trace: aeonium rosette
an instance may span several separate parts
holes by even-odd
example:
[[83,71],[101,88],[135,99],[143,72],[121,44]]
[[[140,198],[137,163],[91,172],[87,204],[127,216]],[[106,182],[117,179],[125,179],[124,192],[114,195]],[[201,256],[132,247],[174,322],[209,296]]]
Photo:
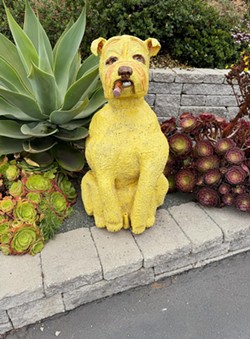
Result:
[[36,221],[37,217],[37,211],[34,204],[33,204],[27,200],[23,199],[23,200],[18,201],[16,206],[15,207],[13,212],[15,217],[16,218],[22,221],[32,223]]
[[44,192],[48,191],[52,188],[52,184],[50,179],[43,176],[44,175],[38,174],[34,174],[27,178],[27,179],[25,183],[27,190],[32,191],[37,191]]
[[[16,254],[24,254],[29,252],[34,255],[39,252],[43,248],[44,242],[39,229],[36,225],[32,224],[25,224],[25,222],[23,226],[16,229],[14,231],[10,244],[11,253]],[[34,246],[38,243],[40,244],[38,245],[36,250],[34,250]]]

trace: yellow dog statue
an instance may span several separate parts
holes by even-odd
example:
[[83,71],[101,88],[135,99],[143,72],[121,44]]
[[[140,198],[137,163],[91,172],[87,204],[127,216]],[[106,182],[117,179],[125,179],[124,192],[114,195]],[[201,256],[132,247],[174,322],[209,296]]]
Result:
[[158,53],[160,46],[159,42],[155,39],[150,38],[144,41],[132,36],[124,35],[113,37],[108,40],[100,38],[93,41],[91,47],[92,54],[100,56],[99,71],[104,90],[104,95],[108,99],[108,103],[94,115],[89,128],[89,135],[86,142],[86,159],[91,169],[83,177],[81,185],[83,202],[87,213],[94,216],[96,226],[114,232],[132,227],[132,233],[139,234],[154,224],[157,207],[162,204],[168,189],[168,182],[162,172],[167,161],[169,150],[167,141],[161,130],[156,116],[144,99],[148,91],[149,75],[149,59]]

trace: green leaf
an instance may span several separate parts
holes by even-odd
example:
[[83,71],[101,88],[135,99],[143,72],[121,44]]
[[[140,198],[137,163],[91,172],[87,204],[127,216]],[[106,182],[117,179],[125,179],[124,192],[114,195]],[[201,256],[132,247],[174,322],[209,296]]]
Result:
[[8,90],[0,86],[0,95],[12,104],[17,106],[17,107],[25,113],[32,118],[40,120],[44,120],[45,116],[41,113],[40,109],[36,102],[30,97],[23,94]]
[[80,102],[78,106],[70,110],[60,110],[52,112],[50,116],[50,121],[55,124],[59,125],[64,124],[69,122],[76,116],[80,113],[87,107],[88,103],[89,102],[87,98],[84,101]]
[[97,90],[90,99],[87,108],[85,109],[80,113],[76,116],[75,115],[74,119],[82,119],[87,117],[95,112],[99,108],[107,101],[104,97],[103,90],[102,88],[101,88]]
[[84,74],[85,73],[89,71],[92,67],[95,67],[99,65],[99,60],[100,60],[99,56],[90,55],[82,64],[78,72],[77,76],[77,80],[81,78]]
[[29,91],[32,91],[30,84],[27,78],[27,74],[18,54],[16,46],[4,36],[5,35],[0,34],[0,47],[1,45],[0,52],[0,56],[4,59],[10,64],[11,64],[25,84]]
[[17,106],[13,105],[12,105],[1,97],[0,98],[0,116],[8,117],[8,118],[16,120],[29,121],[39,120],[41,119],[36,119],[32,117],[32,118],[20,110]]
[[56,52],[54,56],[55,57],[54,66],[54,71],[55,75],[59,88],[63,95],[65,94],[69,80],[69,70],[71,66],[73,60],[79,48],[82,39],[84,34],[86,22],[86,7],[84,7],[78,19],[62,37],[58,43],[56,47]]
[[60,129],[59,132],[54,135],[56,137],[59,139],[66,141],[71,141],[80,140],[86,138],[88,135],[88,131],[86,128],[82,127],[79,127],[73,130],[64,130]]
[[12,66],[12,65],[8,63],[5,59],[0,56],[0,77],[5,79],[9,81],[19,92],[23,93],[30,94],[29,90],[27,88],[24,84],[22,80],[16,71]]
[[70,121],[67,123],[60,125],[59,126],[60,128],[70,130],[74,130],[76,128],[84,126],[88,124],[91,120],[91,118],[87,119],[75,120]]
[[71,17],[70,20],[67,25],[65,29],[57,41],[53,49],[53,56],[55,59],[55,56],[57,53],[58,46],[60,45],[61,41],[65,35],[73,25],[74,23],[73,19]]
[[28,158],[35,162],[36,163],[40,165],[38,166],[45,167],[51,165],[54,161],[54,159],[52,155],[48,152],[42,152],[40,153],[30,154]]
[[1,137],[0,135],[0,156],[9,154],[18,153],[23,151],[23,145],[22,147],[23,141],[24,140],[18,140],[6,137]]
[[28,136],[23,134],[20,129],[21,129],[22,123],[19,123],[15,121],[7,120],[0,120],[0,136],[4,136],[9,138],[20,139],[26,139],[30,138]]
[[23,148],[26,152],[33,153],[38,153],[46,151],[53,148],[57,143],[57,142],[54,138],[48,137],[44,138],[41,138],[27,141],[23,142]]
[[63,107],[62,109],[64,110],[68,110],[74,107],[79,101],[84,99],[92,92],[93,92],[96,87],[98,80],[99,77],[98,72],[98,66],[94,66],[90,71],[86,73],[70,87],[65,96]]
[[69,75],[68,88],[76,81],[77,74],[79,69],[81,65],[81,57],[80,52],[77,52],[73,60],[69,71]]
[[5,9],[7,16],[8,23],[14,40],[17,48],[18,53],[27,73],[29,73],[31,66],[32,63],[38,65],[38,54],[33,44],[27,35],[17,23],[14,19],[9,10],[5,5]]
[[60,166],[68,171],[80,171],[83,167],[85,163],[84,156],[84,155],[81,151],[77,150],[69,145],[65,143],[60,143],[54,147],[52,151],[56,160]]
[[36,96],[36,100],[41,108],[41,110],[44,115],[48,115],[56,109],[57,109],[60,104],[59,93],[57,85],[54,76],[50,74],[43,71],[34,65],[32,67],[29,77]]
[[38,122],[40,123],[34,122],[27,124],[23,124],[21,127],[21,131],[24,135],[28,136],[26,135],[37,137],[44,137],[55,134],[58,130],[56,127],[54,127],[49,123],[45,121],[43,122]]
[[48,37],[38,18],[34,13],[28,1],[26,1],[25,12],[24,27],[23,29],[32,42],[36,49],[39,55],[39,67],[43,70],[48,72],[52,70],[53,60],[53,54],[51,45]]

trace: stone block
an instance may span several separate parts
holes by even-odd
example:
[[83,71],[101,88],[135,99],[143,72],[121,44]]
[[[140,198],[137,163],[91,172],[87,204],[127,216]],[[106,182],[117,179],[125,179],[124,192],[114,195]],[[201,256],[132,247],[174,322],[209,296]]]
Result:
[[197,253],[222,244],[223,239],[223,235],[221,230],[211,218],[206,214],[204,210],[200,208],[197,204],[190,202],[191,203],[186,203],[179,206],[174,206],[168,209],[171,215],[181,228],[185,234],[190,240],[192,244],[192,253]]
[[199,69],[199,70],[203,75],[204,73],[204,81],[202,82],[209,84],[220,84],[225,83],[225,74],[229,73],[228,72],[227,70],[209,69]]
[[47,298],[40,299],[30,303],[24,304],[18,307],[13,308],[8,311],[9,316],[13,324],[14,328],[19,328],[27,325],[32,324],[38,321],[49,317],[56,314],[61,313],[65,311],[61,295],[54,295],[54,296]]
[[181,98],[181,105],[184,106],[205,106],[206,104],[206,96],[204,95],[182,95]]
[[181,106],[180,109],[180,114],[184,112],[189,112],[195,114],[193,115],[197,115],[202,112],[208,113],[212,113],[223,117],[225,116],[227,111],[226,108],[227,107],[215,107],[197,106]]
[[223,106],[227,107],[230,106],[234,106],[234,108],[237,104],[235,97],[231,95],[231,96],[212,95],[211,95],[209,95],[208,97],[207,95],[206,106],[212,106],[214,107],[219,106],[217,107]]
[[176,75],[175,82],[178,83],[200,83],[204,82],[204,78],[206,77],[206,74],[202,73],[199,69],[177,69],[177,68],[175,69]]
[[95,227],[91,227],[91,232],[96,245],[100,260],[102,266],[104,279],[109,280],[114,279],[120,276],[136,271],[142,267],[142,263],[143,259],[139,249],[130,231],[126,230],[122,230],[116,233],[111,233],[104,229],[99,229]]
[[77,307],[86,303],[106,297],[135,287],[140,286],[146,285],[152,283],[154,279],[153,269],[140,269],[139,271],[127,274],[124,276],[108,281],[102,281],[97,283],[93,285],[84,286],[78,289],[64,294],[63,298],[66,311],[71,310]]
[[170,215],[165,209],[161,209],[157,211],[157,212],[155,225],[144,233],[140,235],[134,235],[136,241],[140,249],[144,259],[144,267],[152,267],[166,262],[175,258],[179,258],[188,255],[191,251],[191,243]]
[[102,279],[102,271],[101,266],[95,246],[94,242],[92,239],[89,228],[80,228],[65,233],[57,234],[55,241],[51,240],[44,249],[41,254],[42,268],[44,276],[44,286],[46,295],[50,295],[74,289],[87,284],[91,284]]
[[236,107],[227,107],[227,111],[226,116],[230,119],[234,117],[235,117],[235,116],[239,111],[239,107],[237,106],[238,107],[234,106]]
[[198,95],[221,95],[225,96],[226,95],[233,95],[233,92],[231,86],[224,84],[184,84],[183,87],[183,94]]
[[187,266],[177,269],[173,271],[165,272],[161,274],[156,275],[155,277],[155,281],[158,281],[169,277],[173,277],[180,274],[188,271],[192,269],[193,269],[193,265],[187,265]]
[[230,249],[231,251],[235,251],[241,249],[248,248],[250,245],[250,236],[245,236],[247,237],[240,238],[237,240],[233,240],[235,241],[231,242]]
[[250,225],[249,214],[237,210],[232,208],[228,208],[224,207],[223,209],[209,208],[204,208],[204,210],[208,215],[221,229],[224,235],[224,242],[230,241],[230,248],[233,248],[234,242],[238,242],[241,238],[242,239],[246,238],[250,236]]
[[10,322],[8,317],[6,311],[0,311],[0,336],[8,331],[12,330],[13,328],[13,327]]
[[179,107],[175,107],[171,106],[170,107],[162,105],[160,106],[155,106],[154,110],[158,118],[161,118],[165,120],[167,118],[174,116],[174,117],[178,117],[179,113]]
[[151,94],[175,94],[179,95],[181,94],[183,85],[180,83],[175,83],[151,82],[149,85],[149,89],[148,93]]
[[152,80],[155,82],[165,82],[170,83],[174,82],[176,76],[176,72],[171,69],[154,69],[152,73]]
[[148,106],[152,106],[150,107],[154,106],[155,102],[155,94],[148,94],[145,98],[146,102],[150,105]]
[[0,279],[0,310],[5,310],[9,308],[17,306],[22,304],[28,302],[44,297],[43,287],[41,266],[39,254],[34,257],[29,255],[21,256],[4,256],[1,252],[0,255],[1,270]]

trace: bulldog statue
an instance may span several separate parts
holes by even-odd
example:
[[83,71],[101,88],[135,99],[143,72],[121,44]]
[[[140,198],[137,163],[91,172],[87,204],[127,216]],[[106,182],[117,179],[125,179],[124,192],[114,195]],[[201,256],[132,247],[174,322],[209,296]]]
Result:
[[106,105],[94,115],[89,128],[89,135],[86,142],[86,159],[91,169],[84,176],[81,183],[82,197],[87,214],[94,216],[96,226],[114,232],[131,227],[133,233],[139,234],[154,224],[157,206],[162,205],[168,189],[168,182],[163,174],[163,170],[168,158],[169,150],[167,141],[161,130],[156,116],[144,99],[148,91],[149,75],[149,58],[157,54],[160,48],[159,42],[155,39],[150,38],[144,41],[132,36],[124,35],[113,37],[108,40],[100,38],[93,41],[91,47],[92,54],[100,56],[99,71],[104,90],[104,94],[108,101]]

